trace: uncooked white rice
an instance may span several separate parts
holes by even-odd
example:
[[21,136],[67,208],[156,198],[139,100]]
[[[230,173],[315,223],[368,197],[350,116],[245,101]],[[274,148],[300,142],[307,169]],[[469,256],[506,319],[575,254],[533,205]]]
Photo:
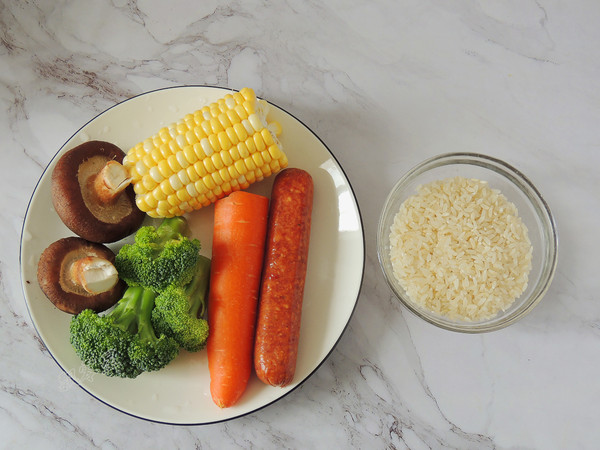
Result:
[[455,177],[419,186],[416,194],[404,201],[394,219],[390,232],[390,254],[395,276],[413,302],[433,312],[455,320],[478,321],[490,318],[507,309],[525,290],[531,268],[532,247],[528,235],[527,228],[518,215],[517,209],[499,190],[491,189],[485,181]]

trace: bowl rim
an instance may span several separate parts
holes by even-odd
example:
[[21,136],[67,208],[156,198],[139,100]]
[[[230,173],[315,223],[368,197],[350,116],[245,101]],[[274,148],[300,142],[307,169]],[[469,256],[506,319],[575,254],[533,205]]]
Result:
[[[470,152],[449,152],[436,155],[426,159],[409,169],[394,185],[388,194],[383,205],[379,219],[377,233],[377,257],[387,285],[404,306],[415,315],[429,323],[446,330],[457,332],[473,334],[495,331],[507,327],[527,315],[541,300],[548,290],[555,275],[558,259],[558,231],[555,219],[547,202],[541,193],[526,175],[510,164],[495,157],[480,153]],[[507,179],[521,190],[531,204],[536,214],[543,225],[542,230],[548,244],[545,249],[543,257],[545,262],[538,282],[528,301],[508,315],[495,322],[457,322],[420,309],[409,299],[404,296],[396,289],[394,273],[388,273],[384,263],[384,241],[389,238],[389,230],[384,227],[385,219],[395,195],[401,187],[427,171],[444,166],[457,164],[474,165],[493,171]]]

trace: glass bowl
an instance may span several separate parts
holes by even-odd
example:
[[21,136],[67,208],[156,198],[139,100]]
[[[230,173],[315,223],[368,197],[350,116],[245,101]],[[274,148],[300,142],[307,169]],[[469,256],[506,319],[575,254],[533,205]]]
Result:
[[[480,333],[501,329],[517,321],[531,311],[543,297],[549,287],[555,272],[557,261],[558,238],[555,222],[549,207],[535,186],[519,171],[505,162],[486,155],[471,153],[449,153],[433,157],[415,166],[398,181],[386,199],[379,221],[377,237],[378,258],[386,281],[397,298],[414,314],[430,323],[447,330],[468,333]],[[408,198],[417,194],[417,189],[420,185],[456,176],[479,179],[488,183],[489,187],[500,190],[503,195],[517,207],[519,216],[527,228],[532,247],[531,271],[526,289],[505,311],[501,311],[492,318],[480,321],[455,320],[429,311],[412,301],[394,275],[390,254],[390,228],[401,205]]]

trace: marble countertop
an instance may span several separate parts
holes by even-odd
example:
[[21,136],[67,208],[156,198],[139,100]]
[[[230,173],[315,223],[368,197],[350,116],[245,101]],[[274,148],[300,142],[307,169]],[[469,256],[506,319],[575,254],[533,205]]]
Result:
[[[358,1],[354,0],[269,2],[162,1],[56,2],[8,0],[0,10],[0,184],[0,209],[4,230],[0,245],[0,431],[3,448],[334,448],[534,448],[538,449],[597,448],[600,436],[600,312],[599,301],[600,207],[600,89],[600,4],[594,0],[557,1]],[[157,88],[191,84],[212,85],[239,89],[246,86],[298,117],[328,145],[346,171],[360,204],[366,237],[366,267],[359,301],[347,330],[325,364],[296,391],[267,408],[235,420],[204,426],[174,426],[145,421],[116,411],[87,394],[64,375],[35,332],[22,292],[19,265],[19,241],[28,201],[43,170],[64,142],[88,120],[120,101]],[[391,296],[377,262],[375,237],[379,213],[387,192],[404,172],[427,157],[451,151],[479,152],[500,158],[519,168],[537,185],[555,214],[560,236],[558,269],[545,299],[523,320],[506,329],[483,335],[463,335],[438,329],[414,317]]]

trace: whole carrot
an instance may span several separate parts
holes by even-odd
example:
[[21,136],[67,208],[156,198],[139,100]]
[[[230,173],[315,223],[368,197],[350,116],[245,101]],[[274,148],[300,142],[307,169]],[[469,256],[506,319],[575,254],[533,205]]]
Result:
[[259,286],[263,262],[269,202],[268,198],[243,191],[237,191],[215,203],[211,274],[208,307],[208,319],[210,332],[207,344],[207,353],[210,376],[210,389],[213,400],[220,408],[229,407],[236,403],[245,391],[253,366],[253,348]]

